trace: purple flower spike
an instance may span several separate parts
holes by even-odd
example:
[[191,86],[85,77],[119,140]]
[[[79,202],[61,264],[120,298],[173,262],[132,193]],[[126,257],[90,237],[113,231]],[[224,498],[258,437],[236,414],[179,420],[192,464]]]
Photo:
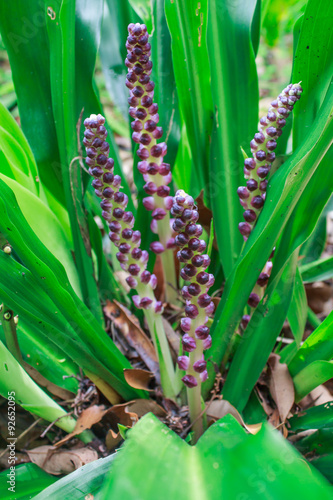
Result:
[[[282,134],[282,129],[286,123],[286,119],[291,112],[295,103],[299,100],[303,91],[299,84],[295,85],[290,84],[286,89],[285,88],[276,100],[272,102],[266,117],[261,118],[259,125],[259,131],[255,134],[253,139],[250,144],[252,157],[245,159],[244,163],[246,180],[248,179],[246,187],[240,186],[237,191],[242,206],[246,211],[251,207],[256,208],[256,217],[249,220],[243,215],[248,224],[242,223],[239,226],[239,230],[246,241],[255,224],[264,203],[261,192],[266,191],[267,184],[262,184],[268,175],[271,165],[275,158],[275,154],[273,151],[277,145],[276,139]],[[258,185],[262,186],[261,190]]]
[[[183,337],[183,349],[189,352],[197,351],[199,356],[196,355],[197,362],[191,361],[191,356],[187,375],[191,378],[193,371],[200,373],[206,370],[206,363],[203,358],[198,361],[203,351],[211,346],[211,338],[209,334],[209,329],[206,325],[208,319],[208,315],[214,313],[214,305],[208,293],[209,288],[214,284],[214,276],[205,271],[210,263],[209,255],[204,254],[206,247],[205,241],[199,239],[202,233],[202,227],[198,224],[199,214],[193,198],[180,189],[174,197],[171,213],[174,218],[173,228],[176,233],[175,243],[178,248],[177,257],[179,261],[183,265],[180,274],[190,284],[183,286],[182,295],[186,300],[185,313],[187,317],[181,320],[181,329],[186,333]],[[186,384],[188,388],[193,386]],[[200,383],[200,379],[195,380]]]
[[[130,105],[129,114],[135,120],[130,124],[133,130],[132,137],[133,141],[139,144],[137,153],[141,161],[138,164],[138,169],[143,175],[146,182],[144,189],[149,196],[142,201],[147,210],[152,211],[152,217],[157,222],[154,226],[155,232],[159,234],[162,246],[151,249],[156,253],[163,253],[165,249],[173,248],[167,246],[167,242],[171,237],[171,231],[166,235],[163,224],[158,222],[163,220],[165,216],[169,217],[168,213],[172,205],[172,199],[169,195],[171,178],[170,166],[162,161],[168,150],[165,142],[157,142],[163,137],[163,128],[159,125],[158,105],[154,101],[154,83],[150,78],[152,70],[151,53],[151,48],[146,26],[140,23],[135,24],[131,23],[128,27],[129,34],[126,42],[127,56],[125,63],[128,69],[126,84],[129,90],[130,97],[128,101]],[[161,203],[161,197],[163,201],[163,207]],[[154,181],[151,180],[154,175]]]
[[[101,199],[102,217],[108,221],[110,230],[109,237],[118,249],[116,256],[124,270],[128,272],[126,282],[132,289],[136,289],[140,284],[140,295],[134,295],[132,299],[135,306],[144,309],[153,308],[156,313],[163,313],[163,304],[155,299],[153,291],[157,284],[156,276],[151,274],[146,270],[148,258],[148,252],[140,250],[141,236],[139,231],[133,230],[134,222],[134,217],[132,213],[126,210],[128,199],[127,195],[120,191],[121,177],[113,173],[114,163],[113,159],[108,158],[109,146],[105,140],[107,132],[104,126],[105,120],[101,115],[92,115],[84,121],[85,126],[84,141],[87,153],[86,163],[88,164],[90,174],[94,177],[93,184],[97,196]],[[154,202],[149,197],[147,204]],[[135,130],[141,127],[135,124]]]

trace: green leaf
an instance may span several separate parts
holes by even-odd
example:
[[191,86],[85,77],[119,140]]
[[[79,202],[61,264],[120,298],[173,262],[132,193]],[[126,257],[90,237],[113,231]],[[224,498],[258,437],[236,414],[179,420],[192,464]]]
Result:
[[6,483],[10,479],[9,474],[10,470],[6,470],[0,473],[0,489],[2,493],[2,500],[13,500],[13,492],[15,489],[15,500],[28,500],[58,480],[57,478],[47,473],[36,465],[32,463],[17,465],[14,470],[15,474],[15,485],[14,490],[9,491],[10,484]]
[[295,282],[287,317],[289,322],[290,327],[298,347],[302,340],[304,334],[307,317],[307,298],[304,286],[302,281],[302,277],[298,268],[296,268]]
[[237,349],[230,367],[223,389],[223,396],[227,400],[240,411],[243,410],[250,396],[252,390],[262,371],[275,344],[277,337],[281,331],[289,306],[293,288],[290,285],[290,279],[294,276],[297,259],[297,251],[294,256],[289,260],[284,269],[281,277],[277,277],[270,281],[263,302],[256,308]]
[[0,103],[0,121],[1,125],[0,130],[0,148],[8,163],[12,172],[12,177],[28,188],[35,194],[39,194],[40,189],[40,185],[38,181],[38,170],[32,153],[28,143],[23,133],[15,120],[7,109]]
[[303,282],[307,283],[311,283],[315,281],[324,281],[333,278],[333,257],[328,257],[328,258],[317,260],[304,265],[300,267],[300,272],[302,276]]
[[237,188],[245,183],[243,171],[243,160],[242,147],[248,154],[250,138],[257,131],[259,89],[254,52],[251,37],[251,27],[257,0],[225,2],[221,0],[209,0],[208,32],[207,30],[214,112],[214,125],[210,158],[210,169],[209,194],[213,211],[215,228],[224,274],[228,276],[240,252],[243,240],[238,228],[238,223],[242,221],[242,210],[237,193]]
[[293,432],[297,432],[305,430],[326,428],[329,427],[333,427],[333,402],[329,402],[306,410],[302,410],[297,414],[288,420],[288,428]]
[[333,483],[333,453],[329,453],[329,454],[322,456],[313,458],[310,462],[326,479],[332,483]]
[[63,265],[71,283],[77,295],[81,298],[81,290],[78,275],[71,252],[71,246],[65,235],[62,227],[54,214],[47,205],[44,204],[39,198],[17,182],[9,178],[4,176],[0,172],[0,177],[12,190],[16,198],[20,208],[29,225],[39,239],[46,247]]
[[333,51],[333,38],[331,33],[331,29],[333,20],[333,3],[329,0],[309,0],[304,14],[297,45],[293,68],[293,81],[297,81],[302,80],[302,87],[304,91],[301,99],[293,112],[294,116],[294,122],[293,139],[294,147],[300,145],[306,135],[310,132],[314,117],[316,116],[330,85],[333,69],[333,59],[331,55]]
[[323,360],[330,361],[333,356],[333,312],[331,312],[329,316],[320,324],[304,342],[290,362],[288,367],[291,374],[294,376],[309,365],[316,361]]
[[0,340],[0,395],[6,399],[10,396],[14,396],[16,403],[26,410],[50,422],[58,420],[55,424],[59,427],[67,432],[73,431],[75,424],[75,419],[66,413],[66,411],[62,408],[35,383],[32,379],[25,371]]
[[[105,498],[113,498],[145,500],[161,500],[167,498],[178,498],[182,500],[207,500],[215,497],[217,492],[221,500],[235,498],[275,499],[301,497],[305,500],[311,500],[315,497],[331,499],[332,489],[316,471],[310,470],[308,465],[279,434],[266,426],[256,435],[248,435],[230,414],[210,427],[195,446],[190,446],[164,425],[153,414],[148,414],[139,421],[129,433],[121,451],[117,455],[110,473],[110,478],[103,491]],[[140,456],[140,467],[138,467],[138,456]]]
[[77,330],[87,346],[97,358],[101,360],[110,371],[109,378],[110,385],[125,397],[132,397],[137,391],[131,389],[125,381],[123,371],[124,367],[130,367],[130,363],[119,351],[89,310],[79,299],[72,288],[62,265],[46,248],[38,239],[25,220],[10,189],[4,182],[0,180],[1,191],[0,200],[0,230],[10,243],[21,260],[31,272],[72,327]]
[[153,28],[152,21],[152,5],[151,0],[129,0],[130,4],[137,14],[147,26],[148,32],[151,32]]
[[333,362],[319,360],[315,361],[308,365],[294,376],[293,380],[295,388],[295,402],[297,403],[300,401],[315,388],[327,381],[333,377]]
[[139,21],[128,1],[118,0],[107,0],[104,5],[103,20],[101,35],[101,41],[99,49],[106,87],[115,106],[118,108],[127,123],[129,119],[128,110],[128,90],[125,85],[127,69],[124,63],[127,53],[125,42],[128,35],[127,27],[129,23]]
[[165,0],[165,11],[172,42],[172,57],[181,117],[186,126],[188,140],[190,145],[194,167],[191,177],[191,193],[195,197],[199,194],[203,186],[207,185],[209,178],[208,172],[209,152],[213,119],[213,107],[210,86],[210,72],[206,39],[206,35],[208,27],[208,0],[194,3],[190,0]]
[[104,500],[101,491],[102,487],[115,457],[115,453],[105,458],[100,459],[83,466],[70,474],[62,478],[39,493],[37,496],[33,497],[33,500],[55,500],[64,499],[81,500],[84,498],[89,498],[90,494],[94,500]]

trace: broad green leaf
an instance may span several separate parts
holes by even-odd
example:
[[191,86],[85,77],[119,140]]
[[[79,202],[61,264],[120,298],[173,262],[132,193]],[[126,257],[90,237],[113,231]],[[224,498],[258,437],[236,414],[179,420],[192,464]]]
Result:
[[100,353],[96,353],[88,346],[84,335],[73,322],[68,322],[42,288],[39,282],[31,275],[30,271],[9,257],[4,252],[0,252],[0,299],[19,315],[20,322],[27,323],[32,330],[37,343],[43,343],[44,349],[56,352],[55,345],[60,351],[64,350],[71,359],[86,372],[94,374],[111,384],[110,371],[106,367],[104,351]]
[[38,194],[40,190],[40,186],[38,180],[38,172],[36,164],[28,143],[23,133],[15,120],[7,109],[0,103],[0,148],[10,166],[13,177],[23,185],[30,188],[31,192]]
[[223,396],[227,400],[241,412],[244,408],[250,396],[252,390],[266,364],[268,358],[274,347],[277,337],[280,333],[288,310],[294,286],[290,286],[290,280],[295,274],[297,258],[297,251],[286,265],[284,269],[281,277],[277,276],[275,280],[270,281],[266,292],[268,301],[265,296],[263,301],[256,309],[244,333],[240,344],[237,349],[234,357],[223,388]]
[[128,0],[130,4],[137,14],[142,20],[146,25],[149,32],[151,32],[153,28],[152,19],[152,5],[151,0]]
[[115,390],[122,394],[124,398],[133,396],[136,392],[129,388],[124,378],[123,371],[125,367],[130,368],[130,363],[119,351],[90,311],[79,299],[72,288],[62,265],[46,248],[38,239],[25,220],[10,189],[4,182],[0,180],[1,191],[0,200],[0,230],[10,243],[21,260],[31,272],[72,327],[76,329],[82,337],[86,345],[105,365],[110,371],[109,377]]
[[[18,0],[15,4],[10,2],[2,2],[0,6],[0,27],[2,39],[5,44],[9,58],[15,90],[17,96],[22,128],[33,152],[38,168],[41,181],[54,196],[63,203],[65,199],[61,179],[61,169],[51,99],[49,70],[50,64],[48,46],[48,39],[46,29],[46,8],[44,11],[43,5],[33,0]],[[21,18],[21,22],[16,21]]]
[[10,396],[15,396],[15,402],[31,413],[50,422],[58,420],[55,424],[59,427],[67,432],[73,431],[75,424],[75,419],[66,413],[66,411],[62,408],[36,384],[7,349],[1,341],[0,344],[0,395],[6,399]]
[[310,462],[326,479],[332,483],[333,483],[333,453],[329,453],[329,454],[322,456],[313,458]]
[[90,494],[94,500],[104,500],[101,491],[107,475],[108,475],[110,468],[115,457],[115,453],[105,458],[100,459],[83,466],[72,473],[60,479],[54,484],[40,492],[37,496],[33,497],[33,500],[56,500],[63,499],[82,500],[82,498],[89,498]]
[[317,454],[321,456],[332,453],[333,441],[333,432],[331,427],[319,429],[312,433],[306,433],[305,436],[298,440],[296,440],[295,445],[300,452],[304,454],[312,455],[316,456]]
[[178,498],[182,500],[207,500],[217,497],[222,500],[231,498],[262,499],[300,498],[307,500],[315,498],[330,499],[332,495],[332,489],[316,471],[312,469],[280,434],[265,425],[257,435],[248,435],[230,414],[210,427],[194,447],[189,445],[152,415],[148,414],[139,421],[127,434],[123,449],[118,453],[110,471],[103,498],[120,498],[124,500],[161,500],[167,498]]
[[257,130],[259,93],[255,57],[251,37],[251,27],[257,0],[226,2],[222,0],[209,0],[208,30],[207,31],[214,113],[214,125],[210,157],[209,195],[213,211],[216,236],[225,276],[228,276],[240,252],[243,240],[238,228],[238,223],[242,221],[242,210],[237,193],[237,188],[241,185],[245,185],[243,166],[244,160],[241,147],[249,154],[249,145],[251,138]]
[[304,368],[293,377],[293,380],[295,388],[295,402],[297,403],[300,401],[315,388],[327,381],[333,377],[333,361],[325,361],[319,360],[311,363]]
[[293,139],[294,147],[300,145],[306,135],[310,132],[314,117],[316,116],[330,85],[333,71],[333,38],[331,33],[331,29],[333,21],[333,3],[329,0],[309,0],[306,7],[298,40],[295,58],[293,68],[293,81],[297,82],[302,79],[302,87],[304,91],[301,99],[293,112],[294,116],[294,122]]
[[209,180],[209,151],[213,119],[213,106],[210,87],[210,72],[206,39],[206,35],[208,28],[208,0],[204,0],[200,2],[194,2],[190,0],[165,0],[165,11],[172,42],[172,50],[173,64],[181,117],[186,126],[188,140],[190,145],[194,167],[191,177],[191,194],[196,197]]
[[315,281],[324,281],[333,278],[333,257],[328,257],[328,258],[317,260],[304,265],[300,266],[300,272],[302,276],[303,282],[307,283],[311,283]]
[[15,488],[14,486],[15,494],[13,491],[9,491],[10,484],[6,483],[9,479],[9,470],[6,470],[0,473],[0,489],[2,493],[2,500],[13,500],[14,496],[16,500],[28,500],[58,480],[57,478],[47,473],[43,469],[32,463],[28,463],[15,466]]
[[287,317],[289,322],[290,327],[298,347],[300,344],[304,334],[307,317],[307,299],[305,289],[302,281],[302,277],[298,268],[296,268],[295,281],[292,295]]
[[333,312],[331,312],[329,316],[320,324],[304,342],[290,362],[288,366],[291,374],[294,376],[309,365],[316,361],[324,360],[329,361],[333,358]]
[[333,402],[327,402],[327,403],[307,409],[308,410],[302,410],[297,414],[292,417],[288,420],[288,428],[293,432],[297,432],[305,430],[326,428],[329,427],[333,427]]
[[37,331],[26,322],[20,318],[17,328],[18,341],[24,360],[37,370],[43,376],[48,380],[55,384],[76,394],[78,387],[78,381],[79,369],[78,365],[71,360],[66,352],[52,342],[46,341],[45,337],[40,336]]
[[71,252],[71,247],[57,218],[48,207],[39,198],[17,182],[5,176],[0,173],[0,177],[12,190],[16,198],[20,208],[29,225],[39,239],[54,256],[62,263],[66,271],[68,277],[77,295],[81,298],[81,290],[78,275]]
[[[218,365],[221,363],[232,335],[243,313],[243,309],[254,284],[260,272],[267,260],[273,248],[284,229],[293,210],[299,201],[304,190],[333,141],[333,87],[329,92],[307,138],[280,170],[276,172],[269,183],[265,205],[256,225],[247,242],[231,274],[226,282],[222,299],[215,314],[215,319],[212,330],[213,343],[209,354]],[[311,218],[306,226],[303,218],[299,237],[290,241],[287,234],[284,251],[279,251],[279,263],[275,262],[273,269],[273,274],[278,275],[288,258],[309,234],[317,219],[315,215],[309,214]],[[207,395],[213,381],[213,368],[210,367],[211,378],[205,385],[205,391]]]
[[127,27],[129,23],[139,21],[130,5],[128,1],[118,0],[107,0],[104,4],[103,20],[101,32],[101,41],[99,49],[106,87],[114,104],[119,110],[127,123],[129,119],[128,110],[128,90],[125,85],[127,69],[124,63],[127,52],[125,45],[126,39],[128,35]]

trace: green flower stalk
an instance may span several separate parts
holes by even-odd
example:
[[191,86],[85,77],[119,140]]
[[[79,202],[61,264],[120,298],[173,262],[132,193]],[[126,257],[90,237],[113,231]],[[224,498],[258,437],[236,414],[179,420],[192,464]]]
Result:
[[[282,92],[276,100],[272,101],[271,105],[266,116],[260,119],[259,130],[255,135],[250,144],[251,147],[252,157],[245,159],[244,164],[244,173],[246,181],[246,187],[242,186],[238,188],[237,192],[242,206],[245,210],[243,215],[245,222],[239,223],[239,229],[245,241],[247,240],[260,214],[265,202],[267,186],[268,182],[267,178],[275,157],[274,151],[277,145],[277,139],[281,136],[283,127],[286,125],[286,119],[292,111],[295,103],[299,100],[303,90],[299,84],[289,84]],[[272,270],[272,263],[270,259],[273,257],[273,252],[269,260],[260,274],[256,284],[248,299],[248,305],[252,308],[256,308],[262,298]],[[244,315],[241,322],[242,329],[245,329],[250,319],[250,315]]]
[[164,158],[167,153],[167,144],[157,141],[163,137],[163,129],[159,125],[158,105],[153,102],[154,94],[154,83],[150,78],[152,70],[152,63],[150,59],[151,47],[148,42],[149,36],[145,25],[136,23],[128,26],[129,35],[126,44],[128,54],[125,63],[128,69],[126,84],[130,92],[130,96],[128,100],[130,106],[129,113],[134,120],[131,124],[133,131],[132,138],[139,146],[137,153],[140,159],[138,169],[143,175],[145,181],[144,190],[148,196],[143,199],[143,204],[147,210],[152,212],[151,230],[159,235],[159,241],[152,243],[150,248],[155,253],[161,255],[166,287],[166,301],[175,302],[177,295],[177,282],[175,270],[173,251],[175,245],[171,230],[169,211],[172,205],[172,199],[169,185],[172,179],[170,165],[164,162]]
[[182,295],[186,301],[185,311],[186,317],[181,319],[181,328],[184,333],[182,343],[184,353],[189,353],[178,357],[178,365],[181,370],[185,370],[186,374],[182,379],[187,388],[190,415],[195,434],[199,437],[202,432],[202,420],[197,417],[201,414],[201,383],[205,381],[208,375],[206,368],[207,364],[202,353],[211,346],[211,338],[207,324],[208,316],[214,312],[214,305],[207,292],[214,283],[214,276],[205,272],[211,262],[209,256],[203,253],[207,247],[205,241],[199,239],[202,233],[202,227],[197,222],[199,215],[193,199],[180,189],[174,198],[171,213],[175,218],[173,228],[176,233],[175,243],[180,249],[177,254],[178,260],[184,264],[180,274],[183,279],[190,283],[182,288]]
[[147,270],[148,252],[140,249],[141,239],[141,232],[133,229],[135,220],[132,212],[126,210],[128,199],[127,195],[120,191],[121,177],[114,174],[114,160],[108,157],[109,151],[109,145],[105,140],[107,132],[104,126],[105,118],[100,115],[92,115],[84,121],[85,129],[83,142],[86,147],[87,156],[86,160],[90,175],[94,177],[92,184],[96,194],[101,200],[102,216],[107,222],[110,230],[109,237],[112,242],[118,249],[116,256],[121,266],[128,274],[126,281],[131,288],[136,290],[137,294],[132,297],[135,306],[144,310],[156,351],[160,359],[160,367],[165,367],[161,372],[161,382],[166,397],[175,398],[175,392],[173,388],[174,378],[174,368],[162,321],[163,304],[154,297],[154,290],[157,285],[157,278]]

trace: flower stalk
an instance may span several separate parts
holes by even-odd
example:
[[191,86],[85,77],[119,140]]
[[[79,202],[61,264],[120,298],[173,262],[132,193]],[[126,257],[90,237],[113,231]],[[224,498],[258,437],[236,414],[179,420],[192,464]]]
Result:
[[114,160],[108,157],[109,153],[109,145],[105,140],[107,132],[104,126],[105,118],[100,115],[92,115],[84,121],[85,129],[83,142],[86,148],[87,157],[86,162],[89,167],[89,174],[95,178],[92,183],[96,194],[101,200],[102,216],[107,222],[110,230],[109,237],[112,242],[118,249],[116,257],[122,267],[128,274],[126,281],[130,288],[135,289],[137,293],[132,298],[134,304],[138,309],[143,309],[160,363],[161,371],[161,383],[165,396],[174,399],[175,395],[174,385],[175,373],[170,351],[164,329],[161,317],[163,310],[163,304],[154,297],[154,290],[157,285],[157,278],[147,270],[148,252],[140,249],[141,239],[141,232],[134,229],[135,218],[131,211],[126,211],[128,200],[127,195],[120,191],[121,183],[121,176],[113,174]]
[[139,159],[138,168],[145,181],[144,190],[148,196],[143,199],[143,205],[147,210],[152,212],[151,230],[159,235],[159,240],[151,244],[150,249],[156,254],[160,254],[166,286],[165,292],[166,300],[174,304],[177,299],[177,283],[174,260],[173,250],[175,246],[171,230],[169,212],[172,205],[172,199],[169,185],[172,179],[170,165],[164,162],[164,158],[167,153],[167,144],[157,141],[163,137],[163,128],[159,125],[158,105],[153,102],[154,94],[154,82],[149,79],[152,71],[151,48],[149,41],[146,25],[137,23],[128,25],[129,35],[126,42],[127,56],[125,63],[128,69],[126,84],[130,91],[129,104],[129,114],[134,119],[131,124],[133,130],[132,138],[139,146],[137,152]]
[[182,380],[187,388],[190,415],[196,441],[203,431],[203,420],[199,416],[202,410],[201,405],[201,384],[208,378],[207,364],[202,353],[211,346],[211,337],[207,326],[208,316],[214,312],[214,305],[207,292],[214,282],[214,276],[205,272],[211,262],[208,255],[203,253],[207,247],[205,241],[199,239],[202,234],[202,227],[197,223],[199,215],[193,199],[180,189],[174,198],[171,213],[175,218],[173,228],[177,234],[175,241],[178,248],[177,259],[184,265],[180,273],[182,278],[190,284],[182,287],[182,296],[186,300],[185,313],[186,317],[181,319],[181,328],[183,332],[182,343],[184,354],[177,359],[179,369],[187,371]]

